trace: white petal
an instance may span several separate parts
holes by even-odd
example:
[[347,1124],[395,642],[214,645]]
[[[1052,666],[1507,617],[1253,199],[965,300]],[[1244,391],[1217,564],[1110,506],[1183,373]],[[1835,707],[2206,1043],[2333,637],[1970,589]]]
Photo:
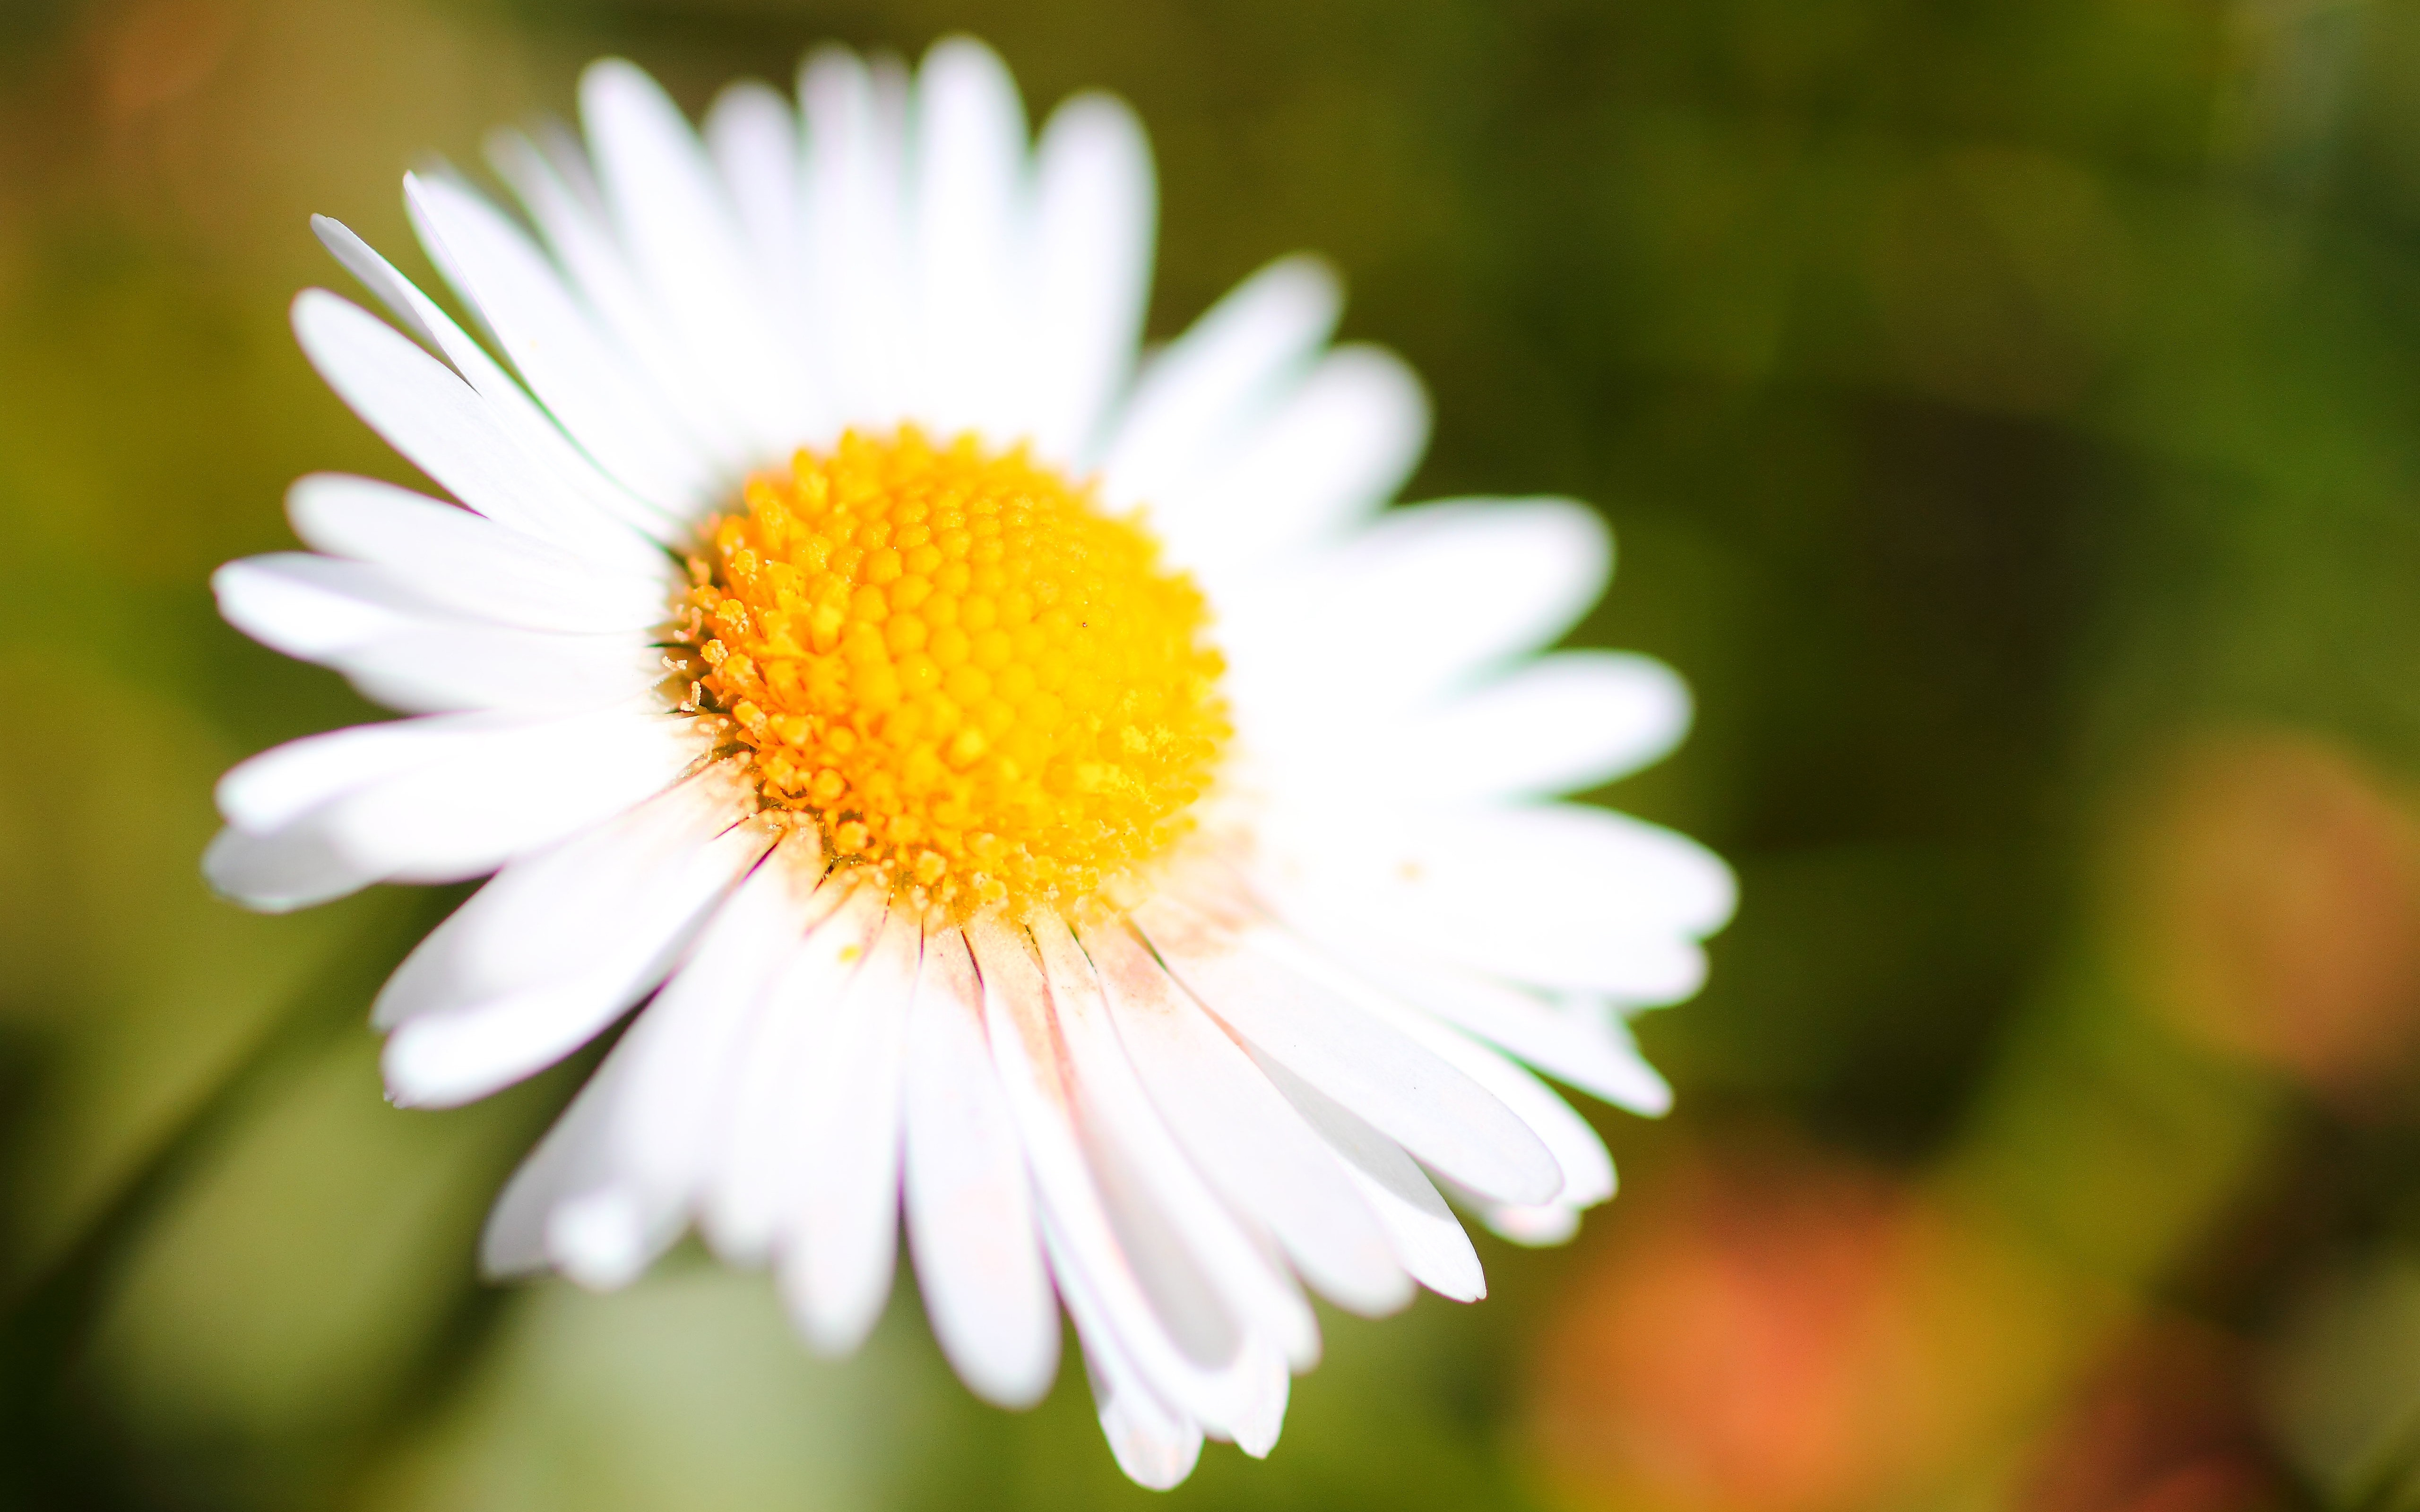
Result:
[[691,1209],[702,1199],[725,1137],[743,1074],[748,1033],[803,939],[846,889],[821,887],[825,869],[813,829],[789,834],[721,906],[687,958],[626,1035],[615,1054],[631,1057],[624,1113],[614,1125],[620,1166],[641,1190],[669,1194]]
[[423,764],[495,728],[513,728],[523,722],[498,716],[460,716],[402,720],[361,726],[308,736],[258,754],[230,768],[219,780],[214,795],[220,813],[231,824],[257,834],[280,828],[341,794]]
[[411,336],[441,353],[475,388],[481,387],[464,365],[494,367],[492,360],[450,317],[384,257],[339,220],[315,213],[311,219],[312,229],[324,247],[379,300]]
[[1388,1237],[1325,1142],[1261,1073],[1249,1056],[1176,986],[1129,931],[1112,926],[1084,931],[1082,942],[1099,972],[1120,1039],[1156,1105],[1186,1149],[1230,1205],[1264,1224],[1314,1288],[1349,1310],[1373,1316],[1402,1306],[1410,1297],[1410,1281],[1393,1258]]
[[[302,827],[322,830],[346,853],[383,866],[391,881],[449,883],[480,874],[644,799],[674,779],[701,755],[701,743],[690,720],[606,710],[527,727],[481,748],[470,748],[406,775],[353,792],[305,819]],[[576,764],[564,761],[566,749],[581,753]]]
[[374,480],[319,473],[297,481],[287,494],[287,514],[299,535],[321,552],[372,563],[419,599],[460,615],[535,629],[573,632],[654,629],[667,621],[675,587],[669,561],[654,575],[602,572],[569,552],[459,508]]
[[1093,1335],[1103,1342],[1086,1347],[1084,1358],[1100,1424],[1120,1469],[1145,1489],[1170,1490],[1187,1478],[1197,1462],[1203,1440],[1200,1427],[1152,1395],[1132,1365],[1116,1351],[1114,1339],[1096,1328]]
[[1277,395],[1287,379],[1307,364],[1334,326],[1342,302],[1334,276],[1318,261],[1297,255],[1270,265],[1241,285],[1145,366],[1131,400],[1118,420],[1104,459],[1105,495],[1114,505],[1146,503],[1191,480],[1197,470]]
[[[483,980],[520,978],[529,982],[441,1011],[413,1012],[392,1035],[382,1059],[392,1098],[405,1105],[451,1105],[473,1100],[533,1073],[575,1049],[657,986],[714,905],[764,853],[770,838],[755,825],[736,825],[717,835],[691,833],[687,846],[675,850],[644,810],[631,824],[612,826],[547,858],[576,855],[594,870],[579,891],[566,887],[557,911],[591,903],[578,919],[542,917],[545,900],[533,903],[524,887],[507,890],[508,906],[485,910],[441,947],[453,989],[466,989]],[[520,952],[510,963],[487,960],[505,949]],[[495,937],[515,923],[522,926],[508,942]],[[442,925],[421,948],[426,951],[447,932]],[[506,876],[489,886],[531,880]]]
[[839,1002],[826,1012],[820,1046],[800,1067],[792,1137],[804,1156],[793,1215],[779,1255],[778,1278],[792,1317],[811,1348],[830,1356],[854,1352],[878,1319],[895,1266],[900,1203],[901,1103],[908,1021],[921,965],[923,931],[908,911],[892,911]]
[[1268,714],[1252,731],[1298,717],[1333,722],[1342,708],[1404,708],[1430,702],[1494,664],[1551,640],[1595,600],[1609,570],[1610,545],[1604,526],[1590,511],[1566,501],[1434,502],[1392,511],[1337,548],[1292,571],[1264,573],[1249,584],[1232,585],[1220,599],[1221,645],[1229,654],[1231,692],[1241,714]]
[[591,1289],[614,1289],[635,1279],[677,1237],[682,1224],[679,1203],[619,1177],[613,1126],[626,1101],[631,1041],[626,1036],[514,1175],[492,1210],[480,1242],[482,1269],[490,1276],[509,1276],[554,1266]]
[[643,699],[667,676],[662,654],[640,634],[570,635],[460,623],[422,622],[314,658],[342,671],[365,697],[403,712],[438,713],[476,709],[568,711],[624,704]]
[[205,878],[217,893],[260,912],[283,913],[311,906],[348,895],[386,878],[383,869],[340,851],[323,832],[258,833],[229,826],[221,830],[207,846],[201,862]]
[[1641,1057],[1627,1025],[1604,999],[1581,996],[1553,1003],[1513,986],[1365,937],[1347,944],[1339,951],[1346,964],[1389,989],[1397,995],[1493,1042],[1546,1073],[1633,1112],[1658,1117],[1671,1107],[1670,1087]]
[[1102,94],[1077,95],[1057,109],[1045,128],[1035,152],[1035,208],[1032,237],[1033,307],[1031,332],[1032,433],[1037,455],[1088,473],[1095,460],[1109,406],[1132,371],[1148,298],[1156,201],[1150,151],[1138,120],[1124,103]]
[[675,1238],[700,1192],[716,1116],[729,1089],[731,1036],[714,1032],[733,1016],[729,1009],[750,1010],[797,940],[799,909],[821,872],[811,836],[793,835],[736,889],[705,930],[688,962],[629,1027],[565,1116],[515,1177],[491,1215],[483,1242],[483,1265],[493,1275],[554,1265],[590,1288],[627,1284]]
[[342,795],[491,741],[498,733],[527,731],[539,721],[502,715],[483,714],[414,718],[361,726],[303,737],[241,762],[223,776],[214,793],[221,814],[233,825],[258,833],[281,828]]
[[[389,706],[437,715],[451,709],[569,709],[633,699],[663,681],[663,654],[654,648],[654,630],[552,632],[463,616],[384,565],[298,551],[280,551],[227,563],[209,577],[221,615],[257,642],[347,673],[361,691]],[[473,565],[458,581],[474,586]]]
[[1434,1167],[1502,1201],[1539,1202],[1555,1196],[1561,1180],[1552,1154],[1501,1102],[1463,1073],[1311,979],[1302,968],[1299,950],[1267,926],[1247,923],[1213,925],[1162,896],[1134,912],[1134,920],[1161,959],[1188,992],[1264,1056],[1282,1062]]
[[700,442],[682,430],[656,384],[597,324],[538,249],[482,195],[449,178],[411,176],[405,179],[407,203],[426,248],[464,299],[474,306],[552,415],[601,467],[673,521],[690,518],[716,501],[732,481]]
[[802,1083],[818,1050],[829,1042],[829,1023],[883,924],[887,904],[881,889],[836,876],[822,888],[830,911],[814,922],[745,1031],[740,1074],[725,1119],[725,1139],[703,1212],[707,1236],[720,1255],[736,1263],[760,1263],[768,1257],[803,1182],[802,1171],[822,1153],[798,1138]]
[[[711,107],[702,128],[705,143],[756,261],[761,287],[787,320],[796,315],[795,292],[802,275],[799,232],[800,123],[786,100],[763,84],[747,81],[725,88]],[[801,333],[794,326],[784,326],[794,340]]]
[[656,895],[669,887],[675,895],[691,890],[675,880],[681,872],[709,873],[724,856],[762,855],[772,838],[754,825],[738,824],[749,813],[743,779],[725,764],[684,780],[600,825],[505,868],[420,942],[385,983],[374,1007],[373,1025],[389,1029],[424,1016],[458,1014],[487,1002],[568,978],[621,943],[616,937],[634,917],[651,937],[677,933],[683,919],[666,924]]
[[1318,980],[1474,1080],[1519,1118],[1552,1153],[1562,1174],[1562,1184],[1552,1199],[1556,1205],[1586,1209],[1613,1196],[1616,1176],[1609,1153],[1592,1128],[1549,1088],[1515,1062],[1424,1012],[1395,1000],[1365,978],[1307,953],[1303,964],[1323,967]]
[[826,342],[822,378],[843,424],[885,425],[905,418],[914,400],[901,332],[911,328],[907,235],[901,200],[904,178],[904,98],[895,79],[888,85],[846,51],[829,47],[812,54],[802,69],[799,94],[806,121],[805,207],[810,325]]
[[[636,804],[672,782],[704,749],[689,719],[610,710],[567,717],[535,719],[482,715],[394,721],[307,737],[242,763],[222,780],[221,802],[234,827],[214,841],[204,867],[214,887],[254,907],[285,909],[339,895],[373,881],[455,881],[474,876]],[[581,761],[566,764],[566,750],[581,752]]]
[[921,417],[945,436],[975,428],[996,447],[1019,440],[1025,428],[1025,383],[1018,370],[1022,334],[1021,241],[1027,208],[1023,178],[1026,127],[1014,82],[995,54],[973,39],[958,36],[937,42],[924,60],[917,86],[911,223],[921,352],[915,382]]
[[1532,1207],[1522,1207],[1499,1204],[1482,1204],[1480,1208],[1481,1218],[1491,1231],[1513,1242],[1535,1248],[1563,1244],[1576,1234],[1581,1217],[1580,1209],[1567,1204],[1556,1203]]
[[770,306],[736,217],[690,124],[652,78],[624,60],[609,59],[591,65],[582,76],[580,99],[598,179],[623,244],[654,300],[696,360],[728,413],[744,426],[765,461],[780,459],[824,424],[799,365],[777,338],[778,328],[765,317]]
[[386,570],[369,563],[304,553],[283,553],[227,563],[212,577],[222,613],[236,626],[280,652],[343,670],[365,696],[404,711],[433,713],[486,708],[553,712],[623,702],[644,696],[666,676],[662,657],[642,633],[565,634],[465,621],[427,602]]
[[906,1207],[914,1262],[928,1316],[943,1351],[973,1392],[1001,1406],[1029,1407],[1047,1394],[1057,1366],[1060,1335],[1054,1294],[1042,1259],[1027,1174],[1013,1119],[992,1061],[983,1025],[982,989],[962,934],[952,929],[930,935],[910,1023],[906,1100]]
[[495,407],[453,372],[393,329],[344,300],[316,288],[296,298],[292,323],[308,358],[349,406],[396,448],[460,501],[486,517],[620,570],[644,572],[657,568],[661,554],[640,532],[601,513],[563,469],[528,450]]
[[1398,357],[1373,346],[1346,346],[1331,351],[1264,417],[1256,422],[1220,463],[1152,497],[1152,516],[1173,559],[1195,568],[1215,584],[1272,556],[1332,537],[1390,500],[1416,466],[1428,436],[1429,407],[1417,378]]
[[223,564],[212,576],[211,583],[222,616],[252,639],[289,656],[319,662],[388,636],[405,633],[427,622],[434,608],[368,563],[287,551]]
[[584,304],[628,356],[631,373],[644,377],[683,433],[695,439],[721,473],[735,477],[766,459],[765,450],[725,408],[713,376],[681,339],[605,223],[585,159],[576,142],[549,135],[550,153],[515,131],[491,135],[488,148],[492,164],[522,202],[559,264],[575,285]]
[[1345,716],[1321,726],[1281,726],[1261,733],[1255,752],[1283,762],[1288,782],[1357,795],[1361,801],[1416,802],[1432,805],[1543,796],[1596,786],[1657,761],[1678,745],[1689,723],[1691,703],[1685,685],[1661,662],[1635,655],[1584,651],[1549,655],[1439,708],[1405,716],[1382,738],[1387,759],[1373,762],[1369,751],[1381,741],[1338,738]]
[[1469,1302],[1485,1296],[1484,1273],[1466,1234],[1436,1190],[1404,1149],[1359,1117],[1268,1055],[1255,1051],[1255,1059],[1269,1077],[1340,1155],[1355,1183],[1387,1229],[1398,1260],[1415,1280],[1450,1300]]
[[[1318,1335],[1309,1305],[1288,1278],[1235,1222],[1171,1134],[1139,1079],[1117,1036],[1094,966],[1056,915],[1044,915],[1032,925],[1077,1088],[1094,1165],[1115,1219],[1163,1226],[1183,1257],[1176,1275],[1157,1290],[1163,1298],[1181,1298],[1195,1286],[1205,1286],[1224,1312],[1248,1331],[1270,1341],[1296,1368],[1308,1368],[1318,1357]],[[1127,1248],[1150,1285],[1174,1257],[1159,1257],[1130,1230]],[[1161,1316],[1173,1319],[1181,1306],[1163,1299]],[[1138,1207],[1152,1210],[1148,1219],[1127,1210]],[[1214,1357],[1227,1352],[1214,1345],[1208,1352]]]
[[1300,868],[1267,867],[1264,875],[1307,920],[1332,917],[1384,939],[1498,977],[1542,986],[1605,994],[1632,1004],[1671,1001],[1693,993],[1702,980],[1703,958],[1693,938],[1719,928],[1731,913],[1736,892],[1728,867],[1694,841],[1626,816],[1575,804],[1414,813],[1388,825],[1335,814],[1332,828],[1301,819],[1288,821],[1287,841],[1300,848]]
[[[674,538],[678,522],[608,476],[565,435],[551,417],[434,302],[349,228],[329,217],[314,216],[312,224],[322,243],[415,333],[434,347],[489,405],[490,413],[522,448],[546,465],[603,515],[621,520],[659,542]],[[461,283],[445,258],[432,254],[458,290]],[[407,196],[414,180],[407,175]]]
[[[984,985],[987,1035],[1033,1178],[1044,1221],[1044,1233],[1062,1297],[1085,1337],[1113,1339],[1151,1391],[1178,1413],[1215,1430],[1258,1423],[1265,1418],[1268,1394],[1264,1363],[1247,1349],[1223,1363],[1197,1361],[1171,1334],[1135,1272],[1091,1169],[1074,1119],[1078,1093],[1068,1081],[1043,973],[1027,942],[996,926],[979,926],[969,933]],[[1268,1352],[1282,1381],[1283,1359]]]

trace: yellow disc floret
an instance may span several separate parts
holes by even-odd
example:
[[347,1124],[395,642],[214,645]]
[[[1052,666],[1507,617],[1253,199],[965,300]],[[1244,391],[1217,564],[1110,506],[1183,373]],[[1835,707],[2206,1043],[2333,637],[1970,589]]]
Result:
[[1091,493],[1018,451],[987,454],[970,435],[942,449],[909,426],[886,439],[849,432],[830,454],[799,450],[788,473],[762,473],[746,483],[743,512],[710,520],[681,628],[697,659],[692,701],[748,748],[764,803],[812,819],[836,860],[877,869],[897,897],[961,918],[992,904],[1021,912],[1084,899],[1162,852],[1183,833],[1230,733],[1202,597],[1189,579],[1158,564],[1156,544],[1137,521],[1104,515]]

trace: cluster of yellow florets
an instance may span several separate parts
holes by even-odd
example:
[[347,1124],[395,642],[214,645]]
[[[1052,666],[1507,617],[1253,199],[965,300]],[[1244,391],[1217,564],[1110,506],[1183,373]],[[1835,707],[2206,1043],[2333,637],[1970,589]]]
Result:
[[813,817],[833,856],[881,870],[897,896],[961,917],[994,904],[1016,911],[1076,902],[1164,850],[1183,830],[1230,733],[1202,597],[1188,579],[1159,567],[1156,542],[1135,522],[1104,516],[1089,494],[1018,451],[987,455],[971,436],[940,449],[908,426],[888,439],[847,433],[830,455],[801,449],[789,471],[750,479],[741,513],[710,520],[681,627],[696,656],[693,699],[750,748],[765,803]]

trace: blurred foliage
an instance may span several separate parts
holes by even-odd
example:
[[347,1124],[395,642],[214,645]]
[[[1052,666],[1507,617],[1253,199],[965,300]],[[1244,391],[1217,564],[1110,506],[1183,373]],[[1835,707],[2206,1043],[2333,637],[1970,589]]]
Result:
[[685,1255],[622,1297],[478,1286],[471,1250],[483,1206],[580,1068],[464,1112],[404,1115],[381,1104],[363,1011],[385,970],[454,897],[386,891],[294,918],[251,918],[207,897],[195,874],[215,774],[246,751],[368,713],[336,680],[251,647],[214,618],[206,576],[223,559],[286,545],[279,492],[307,470],[410,476],[309,375],[282,324],[293,288],[332,282],[303,218],[335,213],[415,270],[396,176],[428,153],[470,163],[489,123],[568,107],[581,62],[623,51],[699,108],[731,76],[782,77],[822,39],[906,52],[964,28],[1001,49],[1034,111],[1095,84],[1133,100],[1155,135],[1165,206],[1153,327],[1164,335],[1271,255],[1318,247],[1353,283],[1349,331],[1404,350],[1435,392],[1438,437],[1414,494],[1568,492],[1603,506],[1621,541],[1618,585],[1575,640],[1663,655],[1692,680],[1701,719],[1681,755],[1602,796],[1704,837],[1740,865],[1745,899],[1703,999],[1639,1025],[1683,1110],[1660,1126],[1600,1116],[1633,1186],[1564,1252],[1485,1249],[1494,1299],[1373,1324],[1338,1317],[1269,1462],[1215,1450],[1174,1502],[1201,1507],[2420,1507],[2420,7],[2404,0],[21,0],[0,7],[0,1507],[1072,1507],[1137,1504],[1099,1443],[1077,1371],[1031,1415],[979,1408],[947,1376],[905,1290],[865,1359],[832,1366],[794,1349],[762,1284]]

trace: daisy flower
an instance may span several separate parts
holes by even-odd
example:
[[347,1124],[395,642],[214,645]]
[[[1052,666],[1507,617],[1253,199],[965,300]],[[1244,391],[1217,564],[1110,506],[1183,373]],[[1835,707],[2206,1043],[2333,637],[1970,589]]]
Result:
[[1422,391],[1390,353],[1329,341],[1341,296],[1320,263],[1288,258],[1259,271],[1161,350],[1140,351],[1156,207],[1145,138],[1120,102],[1074,98],[1030,141],[1014,83],[992,53],[958,39],[915,70],[828,50],[804,65],[796,100],[744,84],[720,98],[699,132],[636,67],[599,62],[581,84],[583,134],[500,135],[490,155],[525,221],[445,172],[406,177],[411,220],[477,336],[339,224],[317,230],[393,321],[315,289],[292,312],[303,350],[342,398],[452,500],[352,477],[305,477],[287,501],[304,552],[231,563],[214,579],[227,619],[410,717],[296,740],[230,770],[205,869],[220,890],[260,909],[299,908],[374,884],[492,878],[411,952],[375,1004],[393,1101],[439,1108],[494,1093],[626,1024],[592,1077],[502,1195],[483,1240],[486,1266],[621,1286],[692,1226],[727,1260],[767,1267],[810,1348],[852,1350],[885,1305],[901,1225],[939,1344],[973,1391],[1005,1406],[1034,1402],[1054,1380],[1065,1309],[1118,1463],[1146,1486],[1181,1481],[1208,1436],[1264,1455],[1319,1341],[1308,1292],[1363,1315],[1485,1288],[1449,1197],[1514,1240],[1551,1242],[1615,1188],[1602,1142],[1536,1072],[1650,1114],[1668,1096],[1631,1046],[1621,1013],[1692,994],[1733,889],[1721,861],[1676,834],[1552,798],[1659,758],[1687,722],[1683,687],[1644,657],[1538,651],[1596,600],[1610,550],[1594,515],[1566,501],[1458,501],[1384,509],[1425,443]]

